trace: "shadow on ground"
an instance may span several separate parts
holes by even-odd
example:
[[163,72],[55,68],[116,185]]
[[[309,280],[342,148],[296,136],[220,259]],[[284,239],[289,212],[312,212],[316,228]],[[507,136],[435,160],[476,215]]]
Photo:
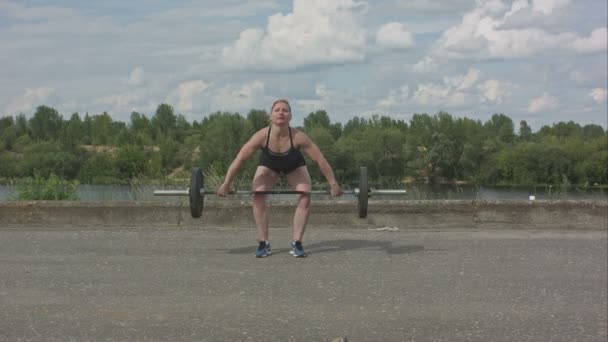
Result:
[[[392,241],[374,241],[358,239],[347,239],[345,240],[332,240],[324,241],[308,244],[304,244],[305,250],[307,254],[313,254],[339,252],[350,250],[383,250],[388,254],[406,254],[419,252],[425,250],[424,246],[414,245],[395,246]],[[251,254],[256,247],[252,245],[228,250],[228,254]],[[273,254],[283,253],[289,251],[286,249],[275,249],[273,244]]]

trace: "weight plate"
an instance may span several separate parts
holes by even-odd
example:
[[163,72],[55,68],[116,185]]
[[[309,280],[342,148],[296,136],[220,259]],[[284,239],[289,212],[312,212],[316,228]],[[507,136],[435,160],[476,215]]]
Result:
[[190,203],[191,215],[193,218],[197,218],[201,217],[203,209],[204,201],[204,195],[201,195],[201,190],[203,187],[203,174],[201,168],[192,168],[191,178],[189,192],[189,199]]
[[358,196],[358,210],[360,218],[366,218],[368,209],[369,188],[368,185],[368,172],[366,167],[362,166],[360,169],[359,193]]

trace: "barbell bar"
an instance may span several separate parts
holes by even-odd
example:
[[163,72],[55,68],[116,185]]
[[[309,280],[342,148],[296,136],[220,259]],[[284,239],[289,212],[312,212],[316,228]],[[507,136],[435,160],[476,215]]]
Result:
[[[197,218],[201,217],[204,205],[204,199],[205,195],[215,195],[216,193],[212,191],[205,190],[204,185],[204,177],[201,168],[193,168],[191,176],[190,188],[182,190],[154,190],[154,196],[188,196],[190,204],[191,214],[193,218]],[[352,190],[343,191],[344,194],[354,194],[358,200],[358,213],[360,218],[366,218],[368,209],[368,200],[373,194],[388,195],[401,195],[406,193],[406,190],[390,189],[372,189],[368,187],[367,167],[360,167],[360,173],[359,188]],[[312,195],[317,194],[330,194],[330,191],[324,190],[302,191],[286,190],[270,190],[268,191],[231,191],[227,194],[246,195],[271,194],[308,194]]]
[[[330,191],[324,190],[303,191],[283,190],[271,190],[269,191],[229,191],[228,194],[233,195],[247,195],[270,194],[303,194],[314,195],[331,194]],[[176,189],[174,190],[155,190],[154,193],[155,196],[189,196],[189,189],[184,189],[182,190]],[[216,192],[203,189],[200,189],[200,195],[216,195]],[[358,188],[354,190],[344,191],[343,190],[343,194],[352,194],[359,195],[359,190]],[[370,190],[372,192],[379,193],[378,191]],[[382,189],[382,194],[386,193]]]

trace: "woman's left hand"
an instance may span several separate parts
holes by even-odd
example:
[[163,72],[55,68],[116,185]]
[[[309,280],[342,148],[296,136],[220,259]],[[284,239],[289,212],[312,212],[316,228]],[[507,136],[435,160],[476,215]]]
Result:
[[342,189],[341,188],[338,183],[332,183],[334,184],[330,184],[331,188],[330,192],[332,196],[337,197],[337,196],[341,196],[343,193]]

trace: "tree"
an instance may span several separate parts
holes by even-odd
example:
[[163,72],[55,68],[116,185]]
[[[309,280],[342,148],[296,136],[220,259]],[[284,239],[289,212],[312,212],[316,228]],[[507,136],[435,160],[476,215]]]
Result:
[[129,128],[134,131],[148,131],[150,128],[150,120],[145,116],[147,115],[136,112],[132,112],[130,118],[130,123]]
[[115,160],[115,165],[118,177],[124,180],[141,177],[146,174],[146,165],[147,157],[142,147],[140,146],[127,145],[120,148],[117,153]]
[[13,117],[5,117],[0,119],[0,151],[3,149],[12,150],[13,144],[17,138],[15,125]]
[[582,129],[582,135],[584,139],[590,140],[603,137],[605,134],[603,127],[599,125],[591,124],[587,124],[589,125],[585,125]]
[[[310,128],[307,134],[315,143],[323,153],[325,157],[328,161],[334,168],[335,175],[339,177],[342,175],[335,163],[336,156],[335,145],[335,141],[333,137],[327,128],[319,126],[315,126]],[[323,175],[315,164],[313,167],[309,167],[312,179],[319,182],[324,180]],[[313,165],[310,162],[309,165]]]
[[484,127],[490,135],[496,137],[498,142],[505,144],[509,144],[513,142],[515,137],[514,130],[514,125],[512,119],[505,115],[501,113],[496,114],[492,115],[491,119],[484,124]]
[[174,140],[170,138],[166,138],[160,142],[160,151],[161,163],[162,171],[169,172],[178,166],[184,161],[179,159],[179,144]]
[[14,145],[18,137],[17,138],[16,130],[16,126],[12,125],[14,126],[9,126],[9,127],[0,132],[0,149],[13,150]]
[[167,136],[176,129],[177,118],[174,113],[173,107],[167,104],[162,103],[158,106],[154,116],[151,121],[151,124],[155,134],[154,138],[158,140],[159,136]]
[[88,145],[92,144],[93,119],[92,118],[88,113],[85,113],[85,115],[83,119],[83,132],[82,143],[86,145]]
[[582,136],[582,128],[579,124],[572,121],[566,122],[560,122],[553,125],[553,134],[559,138],[578,137]]
[[[561,187],[575,184],[582,186],[608,183],[608,136],[602,126],[594,124],[582,126],[572,121],[542,127],[537,133],[533,133],[525,120],[520,121],[518,133],[514,132],[512,119],[498,112],[483,124],[480,120],[452,117],[449,113],[441,112],[431,116],[417,113],[408,121],[378,114],[364,118],[354,117],[345,124],[331,122],[329,113],[319,109],[304,118],[303,129],[323,151],[341,182],[357,184],[359,166],[368,166],[371,185],[392,187],[405,176],[412,176],[420,180],[469,180],[482,184],[553,184]],[[268,125],[268,114],[263,110],[252,109],[244,119],[239,113],[223,112],[213,113],[191,123],[181,114],[175,115],[170,104],[160,104],[151,120],[141,113],[133,112],[128,123],[116,121],[107,113],[91,116],[87,113],[82,117],[76,112],[65,122],[59,113],[51,107],[39,106],[29,121],[23,113],[13,117],[0,117],[0,177],[27,177],[36,174],[43,177],[53,174],[63,178],[78,177],[85,182],[124,183],[135,177],[163,177],[179,167],[187,170],[192,166],[200,166],[217,174],[223,173],[243,145],[254,132]],[[254,157],[243,168],[237,181],[249,185],[257,164]],[[99,145],[116,145],[120,147],[91,149],[87,152],[78,146],[93,143]],[[313,182],[324,182],[318,168],[310,167]]]
[[583,130],[581,126],[573,121],[567,122],[559,122],[552,125],[551,127],[547,126],[543,126],[539,131],[539,136],[542,137],[553,136],[562,139],[570,137],[578,137],[582,136]]
[[531,139],[532,135],[532,131],[531,129],[525,120],[521,120],[523,121],[520,121],[519,134],[520,139],[524,141],[528,141]]
[[378,126],[367,126],[351,133],[347,135],[342,135],[336,144],[337,156],[338,165],[344,165],[343,168],[344,179],[349,182],[353,182],[357,180],[360,166],[368,166],[369,176],[372,181],[385,182],[390,179],[396,180],[400,180],[404,174],[405,157],[404,150],[405,134],[396,128],[384,129]]
[[15,134],[16,134],[18,138],[28,133],[29,128],[28,127],[28,122],[25,115],[22,113],[18,115],[17,116],[15,120],[15,130],[16,128]]
[[0,118],[0,135],[2,135],[7,128],[10,128],[15,125],[15,122],[12,116],[10,116],[6,117]]
[[309,113],[304,119],[303,131],[307,132],[311,131],[314,127],[321,127],[327,130],[332,136],[336,141],[341,135],[343,130],[341,123],[336,123],[332,124],[330,120],[329,116],[326,111],[322,110],[317,110],[319,111]]
[[305,132],[314,127],[323,127],[329,131],[330,127],[330,120],[328,115],[326,111],[322,110],[317,110],[319,111],[309,113],[303,120],[304,125],[303,127]]
[[105,153],[91,153],[86,159],[79,171],[78,178],[82,184],[109,184],[116,183],[120,176],[115,166],[115,161],[111,154]]
[[[221,173],[225,173],[230,163],[239,151],[241,147],[253,134],[253,130],[250,122],[237,113],[222,112],[217,112],[207,117],[203,120],[201,132],[202,139],[199,146],[200,154],[198,165],[205,169],[210,168]],[[245,177],[253,176],[253,170],[250,165],[246,165],[241,173]]]
[[111,117],[107,112],[103,112],[102,114],[96,115],[92,117],[91,122],[91,143],[94,145],[107,145],[111,143],[113,139],[113,124],[112,126],[113,121]]
[[39,142],[27,147],[25,151],[28,157],[24,159],[22,164],[24,171],[23,176],[31,176],[38,175],[45,178],[52,174],[55,174],[60,177],[66,179],[72,179],[76,177],[82,164],[82,155],[76,151],[65,151],[53,141],[49,140],[44,142]]
[[175,132],[174,137],[177,142],[183,142],[186,136],[192,128],[190,124],[183,115],[180,114],[176,116]]
[[76,147],[81,141],[84,134],[83,129],[84,125],[78,113],[73,113],[69,121],[64,124],[62,133],[60,139],[61,144],[64,148],[68,148],[70,149]]
[[17,116],[17,117],[15,121],[15,125],[17,126],[17,135],[20,136],[27,133],[28,131],[28,126],[26,116],[22,113]]
[[143,114],[136,112],[132,112],[130,118],[129,132],[132,137],[129,139],[133,144],[138,145],[152,145],[152,126],[150,120]]
[[458,163],[456,176],[458,179],[479,181],[482,166],[486,157],[483,150],[484,134],[482,124],[479,120],[474,120],[466,118],[459,118],[455,123],[455,134],[461,142],[461,155]]
[[581,183],[591,185],[608,184],[608,151],[604,150],[595,151],[576,166],[578,170],[583,176],[581,180],[580,179]]
[[268,114],[265,110],[253,109],[251,110],[250,110],[247,116],[247,119],[250,123],[254,131],[255,132],[269,125],[269,116]]
[[344,135],[348,135],[358,130],[362,129],[367,124],[365,120],[356,116],[355,116],[346,123],[342,131],[343,136]]
[[405,154],[407,173],[414,177],[429,180],[435,172],[436,166],[433,161],[429,152],[433,144],[433,136],[435,129],[434,119],[427,114],[414,114],[411,118],[405,146]]
[[4,153],[0,153],[0,175],[3,177],[9,178],[22,177],[23,175],[19,172],[20,167],[19,166],[20,161],[13,155]]
[[30,118],[29,124],[33,139],[39,141],[55,139],[58,137],[63,121],[61,115],[53,108],[45,106],[39,106],[31,119]]

